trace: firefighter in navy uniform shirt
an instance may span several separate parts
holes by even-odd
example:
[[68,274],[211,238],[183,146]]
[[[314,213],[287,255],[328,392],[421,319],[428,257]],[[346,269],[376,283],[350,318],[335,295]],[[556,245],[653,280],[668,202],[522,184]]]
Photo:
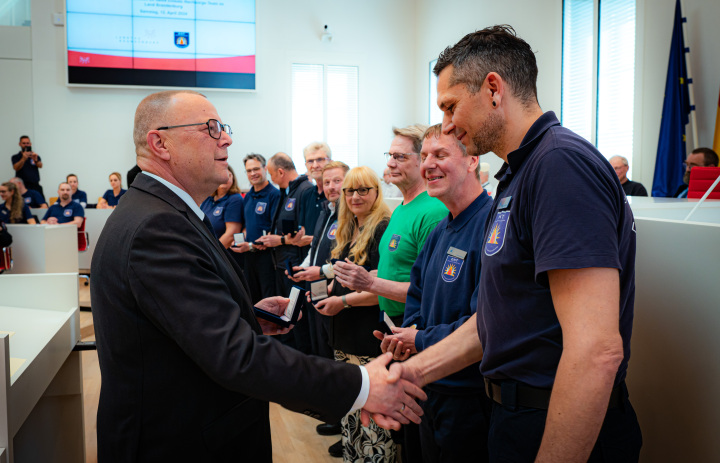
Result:
[[[553,112],[543,113],[537,102],[537,67],[533,50],[508,26],[496,26],[469,34],[439,56],[435,71],[438,75],[438,105],[444,111],[443,131],[456,134],[471,154],[496,153],[505,163],[496,176],[500,182],[485,231],[477,314],[443,341],[402,363],[391,365],[391,380],[396,376],[413,380],[417,385],[433,382],[479,359],[487,393],[493,401],[488,445],[490,461],[539,461],[637,462],[643,438],[625,384],[634,309],[635,236],[634,219],[618,179],[610,164],[590,143],[561,126]],[[564,188],[557,188],[557,178],[562,178]]]
[[243,204],[243,200],[233,169],[228,165],[229,177],[227,182],[218,186],[218,189],[202,203],[200,207],[210,221],[213,227],[214,234],[225,248],[230,247],[233,243],[233,235],[242,231],[244,219]]
[[[267,168],[273,182],[278,185],[281,194],[277,210],[273,218],[271,233],[257,239],[264,245],[272,248],[278,289],[277,295],[287,296],[290,292],[293,283],[285,274],[287,261],[292,266],[297,266],[303,261],[309,250],[309,245],[299,247],[287,242],[291,237],[290,232],[298,230],[299,219],[301,214],[300,207],[300,200],[306,192],[314,187],[306,175],[298,175],[292,160],[286,153],[277,153],[269,160]],[[305,353],[311,353],[311,344],[307,317],[302,317],[290,333],[279,336],[281,341]],[[294,230],[283,230],[287,222]]]
[[71,188],[68,183],[64,182],[58,186],[58,200],[50,207],[41,221],[42,224],[54,224],[73,223],[78,227],[82,226],[84,215],[84,210],[82,206],[71,199]]
[[21,195],[25,204],[30,208],[48,208],[48,205],[42,195],[38,192],[34,190],[30,190],[26,188],[23,180],[18,177],[14,177],[9,180],[16,185],[18,191]]
[[280,197],[280,191],[267,180],[266,160],[261,154],[249,154],[243,160],[248,179],[252,187],[246,194],[244,199],[245,241],[230,248],[233,252],[242,254],[245,258],[246,275],[250,289],[253,303],[270,296],[277,295],[277,288],[275,270],[270,250],[262,245],[254,244],[260,237],[271,230],[272,222]]
[[[435,344],[454,332],[476,312],[481,266],[482,239],[478,239],[478,231],[484,228],[492,203],[491,197],[483,190],[479,176],[480,168],[479,156],[468,156],[464,147],[453,134],[443,134],[440,123],[425,131],[421,154],[422,161],[421,168],[429,196],[440,199],[450,212],[429,235],[411,271],[410,284],[406,300],[403,327],[393,329],[394,334],[385,336],[379,332],[374,333],[382,342],[383,351],[393,351],[396,360],[402,360]],[[491,403],[484,393],[484,384],[477,362],[461,371],[424,387],[429,399],[421,404],[425,414],[420,426],[420,441],[424,461],[449,463],[465,461],[487,462],[487,448],[488,426]]]

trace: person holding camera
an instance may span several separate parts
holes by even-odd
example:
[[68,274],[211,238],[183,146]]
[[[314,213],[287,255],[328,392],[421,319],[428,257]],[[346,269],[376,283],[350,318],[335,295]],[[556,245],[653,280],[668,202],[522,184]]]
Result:
[[11,160],[17,177],[23,180],[26,188],[39,192],[44,197],[44,193],[40,183],[39,169],[43,167],[42,161],[39,155],[32,150],[31,139],[26,135],[22,135],[19,140],[19,145],[22,149],[17,154],[13,155]]

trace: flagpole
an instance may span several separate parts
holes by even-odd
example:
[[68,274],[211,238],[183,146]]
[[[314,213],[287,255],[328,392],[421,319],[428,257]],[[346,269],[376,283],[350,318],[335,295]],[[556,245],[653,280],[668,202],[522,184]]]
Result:
[[[688,82],[689,101],[691,109],[690,114],[690,118],[692,126],[693,142],[692,149],[699,148],[697,123],[696,116],[694,94],[694,85],[691,64],[689,57],[690,49],[686,31],[687,17],[683,16],[682,21],[683,40],[686,47],[686,52],[684,52],[684,57],[686,65]],[[682,8],[682,0],[680,3]]]

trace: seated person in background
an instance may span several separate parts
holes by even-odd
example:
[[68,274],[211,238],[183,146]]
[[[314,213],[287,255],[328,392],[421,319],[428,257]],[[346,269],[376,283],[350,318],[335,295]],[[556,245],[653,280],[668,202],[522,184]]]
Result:
[[30,208],[48,208],[48,205],[42,195],[38,192],[34,190],[30,190],[26,188],[23,180],[18,177],[14,177],[9,181],[16,185],[18,192],[22,197],[25,204]]
[[10,182],[6,182],[0,185],[0,197],[4,202],[0,208],[0,222],[18,224],[37,224],[31,213],[29,207],[25,204],[14,183]]
[[685,170],[683,181],[684,182],[677,190],[673,197],[680,198],[686,198],[690,179],[690,172],[693,167],[714,167],[718,166],[718,155],[710,148],[701,147],[694,150],[687,158],[684,164]]
[[66,178],[67,182],[71,187],[72,194],[71,199],[79,204],[85,208],[87,205],[87,196],[85,192],[78,189],[78,179],[76,175],[71,173],[72,174],[68,174]]
[[202,203],[200,207],[212,224],[215,235],[225,248],[229,248],[234,242],[233,235],[242,231],[244,219],[243,206],[243,200],[232,167],[228,166],[229,173],[229,177],[226,183],[219,185],[216,191]]
[[383,172],[382,188],[384,197],[387,198],[402,198],[403,196],[400,190],[395,184],[390,181],[391,177],[390,169],[386,167]]
[[626,196],[649,196],[645,188],[641,183],[632,181],[627,178],[627,174],[629,167],[627,159],[622,156],[617,155],[610,158],[609,161],[616,173]]
[[119,172],[113,172],[109,177],[109,179],[112,189],[106,191],[98,203],[97,208],[99,209],[116,208],[121,197],[125,194],[127,190],[122,189],[121,176]]
[[71,199],[71,186],[66,182],[62,182],[58,188],[58,199],[49,209],[41,221],[42,224],[53,224],[74,223],[78,228],[82,226],[84,215],[84,210],[82,206]]

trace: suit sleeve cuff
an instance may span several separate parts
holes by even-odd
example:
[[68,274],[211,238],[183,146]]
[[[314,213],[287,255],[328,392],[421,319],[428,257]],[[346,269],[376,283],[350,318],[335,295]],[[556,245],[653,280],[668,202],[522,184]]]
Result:
[[363,407],[368,399],[370,386],[369,382],[369,374],[364,366],[359,366],[361,373],[362,379],[362,383],[360,391],[353,405],[347,413],[351,413]]

